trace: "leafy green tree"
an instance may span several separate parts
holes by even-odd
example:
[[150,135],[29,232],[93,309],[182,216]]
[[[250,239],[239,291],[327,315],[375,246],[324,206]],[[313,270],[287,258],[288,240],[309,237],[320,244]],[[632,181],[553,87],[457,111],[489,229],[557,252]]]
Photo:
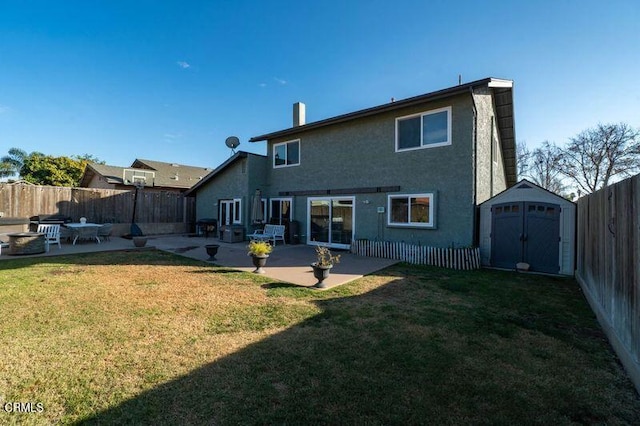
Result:
[[69,187],[78,185],[85,168],[86,162],[63,156],[58,157],[35,154],[27,157],[21,170],[21,177],[26,181],[31,183],[40,185],[63,186]]

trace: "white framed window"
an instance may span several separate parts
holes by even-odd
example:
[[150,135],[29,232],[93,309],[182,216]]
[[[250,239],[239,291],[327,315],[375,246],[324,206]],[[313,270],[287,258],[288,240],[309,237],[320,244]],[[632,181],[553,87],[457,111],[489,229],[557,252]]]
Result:
[[424,193],[420,194],[400,194],[388,195],[388,226],[421,227],[431,228],[435,227],[434,207],[435,201],[434,193]]
[[270,201],[270,215],[269,217],[272,223],[281,225],[289,222],[293,218],[292,211],[292,198],[271,198]]
[[233,200],[233,224],[241,224],[242,222],[241,199],[238,198]]
[[402,117],[396,118],[396,152],[450,145],[451,145],[451,107],[446,107],[425,112]]
[[279,143],[273,145],[273,167],[276,168],[296,166],[300,164],[300,139],[296,140]]

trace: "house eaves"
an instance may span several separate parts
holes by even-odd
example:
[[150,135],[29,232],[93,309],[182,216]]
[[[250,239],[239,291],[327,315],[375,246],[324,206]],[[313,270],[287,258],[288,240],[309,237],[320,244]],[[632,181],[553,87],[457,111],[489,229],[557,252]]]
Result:
[[474,88],[484,86],[493,89],[496,107],[496,119],[502,144],[505,167],[507,186],[513,186],[517,181],[517,173],[515,149],[515,134],[513,104],[513,80],[486,78],[480,80],[401,100],[394,101],[386,104],[349,113],[299,126],[257,136],[251,138],[248,142],[255,142],[264,141],[296,135],[304,132],[379,114],[429,102],[465,93],[471,94]]

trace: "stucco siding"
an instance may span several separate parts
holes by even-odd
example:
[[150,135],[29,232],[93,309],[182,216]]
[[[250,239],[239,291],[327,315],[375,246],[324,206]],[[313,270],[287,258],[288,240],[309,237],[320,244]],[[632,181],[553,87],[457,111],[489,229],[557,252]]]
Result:
[[246,224],[248,201],[248,175],[247,158],[243,158],[232,164],[231,164],[225,172],[215,176],[198,190],[196,200],[196,215],[197,219],[208,218],[215,218],[219,220],[218,201],[222,199],[227,199],[242,198],[243,222]]
[[[282,192],[346,189],[354,191],[340,195],[356,196],[356,238],[362,238],[411,241],[438,246],[464,246],[472,244],[474,215],[473,194],[473,110],[470,96],[466,94],[419,106],[359,119],[325,128],[302,133],[297,137],[268,141],[268,166],[269,196],[277,196]],[[399,152],[395,151],[396,118],[451,106],[452,145]],[[359,193],[357,188],[398,186],[400,194],[434,193],[436,197],[435,212],[437,225],[435,229],[391,227],[387,225],[387,193]],[[273,169],[273,144],[300,138],[300,165]],[[308,195],[296,195],[294,217],[306,228]],[[384,207],[385,214],[377,213],[377,207]]]
[[490,88],[484,87],[476,88],[473,95],[477,111],[477,145],[476,154],[477,176],[476,188],[477,192],[476,203],[479,204],[506,189],[506,177],[499,133],[496,120],[496,116],[493,99]]

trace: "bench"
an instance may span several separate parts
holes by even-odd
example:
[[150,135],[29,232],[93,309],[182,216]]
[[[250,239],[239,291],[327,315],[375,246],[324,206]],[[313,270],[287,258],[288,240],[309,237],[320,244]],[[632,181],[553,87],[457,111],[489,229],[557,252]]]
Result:
[[285,225],[278,225],[266,224],[263,230],[258,230],[247,236],[253,240],[267,241],[271,240],[273,245],[276,245],[277,240],[281,240],[285,244],[284,234],[285,232]]

